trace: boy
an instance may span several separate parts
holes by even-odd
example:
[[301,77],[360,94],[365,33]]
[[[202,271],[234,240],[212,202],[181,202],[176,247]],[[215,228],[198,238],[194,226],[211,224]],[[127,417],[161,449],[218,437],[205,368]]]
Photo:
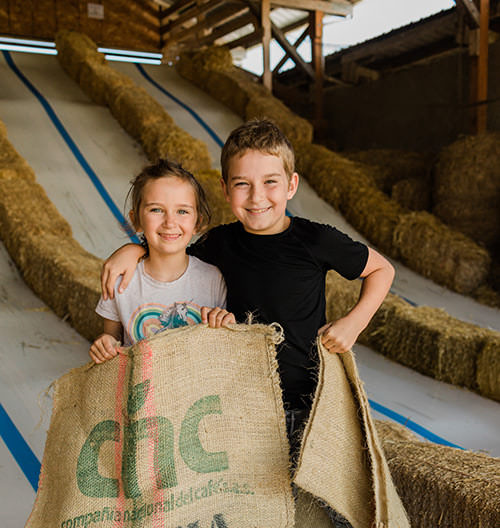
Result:
[[[271,121],[254,120],[240,126],[231,133],[223,148],[221,157],[223,193],[239,222],[213,228],[200,240],[188,248],[188,253],[217,266],[224,276],[228,289],[227,308],[242,323],[251,312],[257,322],[268,324],[277,322],[284,328],[285,340],[279,348],[277,356],[287,417],[289,435],[293,443],[293,433],[307,417],[314,393],[317,361],[313,347],[317,334],[331,353],[343,353],[351,348],[386,296],[394,276],[394,269],[388,261],[373,249],[351,239],[334,228],[296,217],[292,219],[286,215],[287,203],[297,191],[299,176],[294,170],[294,153],[289,141]],[[327,323],[325,317],[325,275],[332,268],[348,279],[364,278],[360,297],[354,308],[344,318]],[[140,246],[129,245],[119,250],[105,264],[102,276],[103,297],[113,296],[113,286],[118,275],[124,274],[120,290],[126,288],[137,262],[144,252]],[[203,321],[217,327],[228,312],[214,310],[202,313]]]

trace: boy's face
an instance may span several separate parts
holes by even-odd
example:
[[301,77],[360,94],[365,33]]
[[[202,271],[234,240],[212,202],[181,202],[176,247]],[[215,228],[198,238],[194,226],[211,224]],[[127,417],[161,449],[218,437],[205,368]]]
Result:
[[242,155],[231,158],[229,162],[227,184],[222,181],[223,191],[226,199],[231,206],[233,212],[248,233],[266,235],[280,233],[288,227],[290,220],[286,215],[287,201],[293,197],[297,189],[298,183],[298,176],[295,172],[289,180],[285,171],[281,158],[254,150],[249,150]]

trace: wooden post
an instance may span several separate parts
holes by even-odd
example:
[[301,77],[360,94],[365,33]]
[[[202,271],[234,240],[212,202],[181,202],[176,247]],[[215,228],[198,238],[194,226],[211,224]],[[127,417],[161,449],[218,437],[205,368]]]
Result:
[[318,136],[321,136],[324,130],[324,118],[323,114],[324,110],[324,96],[323,92],[324,74],[324,58],[322,46],[323,28],[323,11],[317,11],[310,12],[310,31],[312,58],[312,64],[315,75],[313,91],[314,103],[314,118],[315,128]]
[[262,39],[263,53],[263,77],[262,75],[263,84],[268,90],[272,92],[272,73],[270,65],[270,53],[271,31],[270,6],[270,0],[261,0],[261,23],[263,31]]
[[487,105],[486,103],[488,95],[488,36],[489,14],[489,0],[477,0],[480,14],[480,23],[479,28],[470,31],[469,51],[471,56],[470,63],[470,99],[472,106],[472,132],[477,134],[486,131],[487,127]]

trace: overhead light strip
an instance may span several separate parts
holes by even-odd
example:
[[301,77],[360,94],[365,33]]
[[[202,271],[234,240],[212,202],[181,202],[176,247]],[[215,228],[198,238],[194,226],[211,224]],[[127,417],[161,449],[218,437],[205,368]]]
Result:
[[25,46],[3,43],[0,42],[0,50],[21,52],[42,54],[49,55],[57,55],[57,50],[52,48],[39,47],[31,46]]
[[0,37],[0,43],[6,43],[31,46],[32,45],[39,47],[54,48],[57,46],[54,42],[50,42],[34,40],[22,39],[6,37]]
[[100,47],[96,50],[102,53],[115,55],[132,56],[148,58],[155,59],[162,59],[163,54],[159,53],[147,52],[143,52],[127,50],[104,48]]
[[[22,39],[0,36],[0,50],[50,55],[57,55],[56,44],[53,42],[40,41],[28,39]],[[144,52],[106,48],[98,48],[97,51],[104,54],[106,59],[112,61],[117,61],[161,65],[162,53]]]
[[105,55],[105,59],[110,61],[127,62],[137,63],[152,64],[160,65],[162,60],[156,59],[151,59],[145,58],[135,57],[120,55]]

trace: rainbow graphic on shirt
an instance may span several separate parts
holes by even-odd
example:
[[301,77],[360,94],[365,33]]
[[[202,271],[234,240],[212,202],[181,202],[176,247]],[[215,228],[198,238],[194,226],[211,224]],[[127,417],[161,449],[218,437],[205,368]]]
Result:
[[201,316],[200,307],[196,304],[189,301],[187,302],[176,302],[168,306],[155,303],[150,303],[139,306],[133,313],[130,318],[126,330],[132,341],[136,342],[142,339],[147,338],[167,329],[177,328],[183,326],[194,325],[201,322]]

